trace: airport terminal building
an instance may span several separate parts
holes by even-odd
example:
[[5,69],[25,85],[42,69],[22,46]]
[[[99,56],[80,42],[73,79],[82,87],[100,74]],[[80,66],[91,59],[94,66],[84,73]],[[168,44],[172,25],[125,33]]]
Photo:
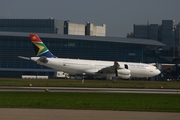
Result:
[[[0,77],[14,77],[21,78],[22,75],[46,75],[52,78],[55,71],[40,65],[32,61],[18,58],[18,56],[22,56],[29,57],[35,56],[34,50],[28,34],[34,33],[38,34],[43,41],[52,53],[56,56],[62,58],[88,59],[95,60],[105,60],[112,61],[112,65],[114,64],[114,60],[120,61],[139,62],[156,62],[154,58],[149,58],[148,53],[146,53],[147,49],[157,49],[166,45],[158,41],[153,40],[141,39],[128,38],[112,37],[108,37],[101,34],[102,36],[77,35],[61,34],[62,32],[53,31],[55,29],[51,29],[53,32],[43,32],[42,28],[40,32],[36,31],[30,31],[27,26],[26,32],[21,31],[11,30],[2,30],[1,25],[0,28]],[[46,27],[45,31],[49,30]],[[18,29],[17,27],[13,29]]]
[[[87,59],[98,60],[111,60],[113,65],[114,60],[122,61],[141,62],[146,62],[144,56],[144,51],[149,47],[155,48],[160,47],[165,45],[157,41],[146,40],[142,39],[121,38],[115,37],[108,37],[86,36],[70,35],[52,34],[38,33],[39,36],[43,41],[52,53],[57,56],[63,58]],[[44,67],[35,63],[35,62],[18,58],[18,56],[22,56],[29,57],[36,56],[34,51],[33,46],[29,38],[30,33],[14,32],[0,32],[0,77],[20,77],[24,74],[29,74],[47,75],[52,78],[54,70]]]

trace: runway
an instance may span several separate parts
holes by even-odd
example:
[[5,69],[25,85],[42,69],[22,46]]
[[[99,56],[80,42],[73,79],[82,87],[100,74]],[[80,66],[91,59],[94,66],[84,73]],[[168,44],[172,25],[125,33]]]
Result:
[[88,88],[72,87],[0,87],[0,91],[27,91],[42,92],[46,91],[51,92],[91,92],[108,93],[139,93],[156,94],[179,94],[180,90],[178,89],[137,89],[121,88]]
[[55,109],[32,109],[12,108],[0,108],[0,119],[3,120],[179,120],[180,116],[180,113],[176,113],[160,112],[147,112],[129,111],[111,111],[105,110],[107,111],[101,110],[75,110]]

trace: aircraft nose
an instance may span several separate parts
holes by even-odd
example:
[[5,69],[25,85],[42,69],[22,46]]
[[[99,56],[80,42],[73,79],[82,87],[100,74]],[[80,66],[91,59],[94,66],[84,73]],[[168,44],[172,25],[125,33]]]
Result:
[[158,69],[156,71],[157,76],[158,75],[162,72]]

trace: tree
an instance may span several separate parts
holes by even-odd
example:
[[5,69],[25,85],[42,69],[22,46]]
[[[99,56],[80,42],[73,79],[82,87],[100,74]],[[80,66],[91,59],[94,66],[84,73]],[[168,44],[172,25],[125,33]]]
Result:
[[130,38],[134,38],[134,35],[132,31],[131,33],[127,33],[127,36],[125,37]]

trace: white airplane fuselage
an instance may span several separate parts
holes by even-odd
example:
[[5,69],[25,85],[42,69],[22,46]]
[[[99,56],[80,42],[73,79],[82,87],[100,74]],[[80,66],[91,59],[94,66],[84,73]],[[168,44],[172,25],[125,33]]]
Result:
[[[62,71],[71,74],[79,74],[94,75],[100,70],[102,69],[113,65],[113,62],[111,61],[102,61],[90,60],[72,59],[54,58],[47,58],[48,62],[46,63],[39,62],[39,64],[43,65],[56,70],[58,71]],[[156,67],[149,64],[141,63],[123,62],[118,62],[120,66],[124,67],[124,65],[128,65],[128,70],[129,68],[131,77],[143,78],[148,77],[152,77],[158,75],[160,72]],[[116,75],[114,71],[114,73],[110,72],[110,74],[106,74],[108,73],[104,74],[109,77],[115,77]],[[37,62],[37,60],[41,57],[31,57],[31,60]]]

